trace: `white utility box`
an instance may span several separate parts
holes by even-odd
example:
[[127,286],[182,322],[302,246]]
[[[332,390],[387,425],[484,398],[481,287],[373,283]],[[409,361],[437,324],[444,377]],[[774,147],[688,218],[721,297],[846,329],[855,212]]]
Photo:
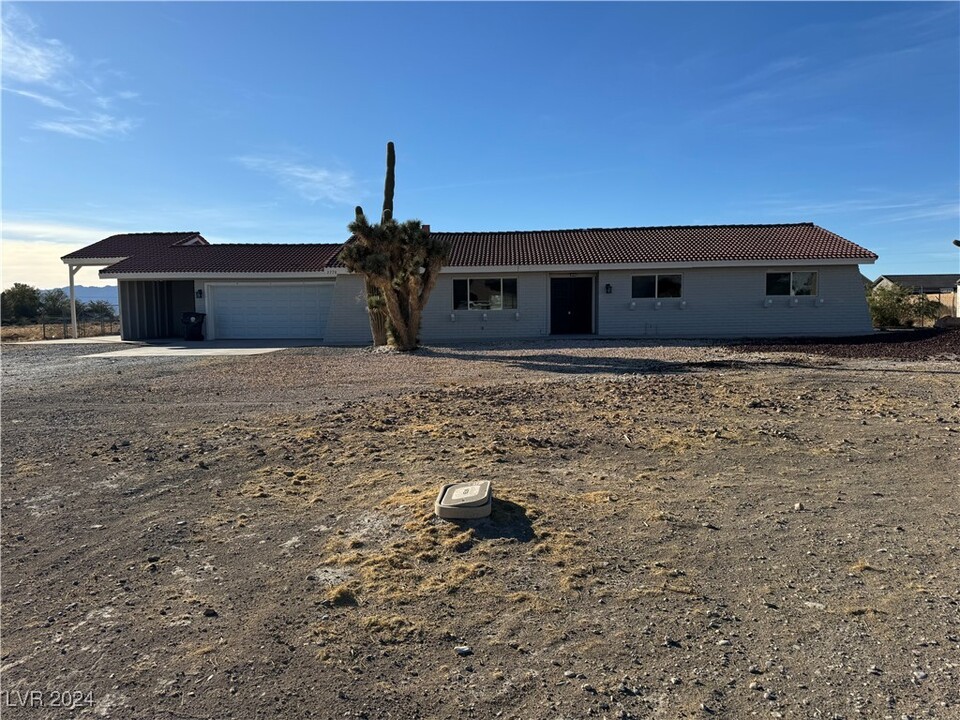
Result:
[[434,508],[436,516],[446,519],[467,519],[487,517],[492,513],[492,487],[490,481],[479,481],[475,482],[447,484],[442,487],[436,499]]

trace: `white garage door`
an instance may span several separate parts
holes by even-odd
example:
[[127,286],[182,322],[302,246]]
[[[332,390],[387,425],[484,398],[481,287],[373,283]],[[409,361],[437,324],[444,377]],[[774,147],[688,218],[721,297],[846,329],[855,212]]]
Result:
[[333,285],[331,281],[299,284],[254,284],[216,285],[210,287],[209,298],[215,339],[306,338],[322,338],[332,297]]

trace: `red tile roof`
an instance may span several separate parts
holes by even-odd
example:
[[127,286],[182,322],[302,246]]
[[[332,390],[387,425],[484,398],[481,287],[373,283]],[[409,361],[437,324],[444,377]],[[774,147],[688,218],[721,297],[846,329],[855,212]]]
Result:
[[[750,261],[755,262],[841,260],[873,262],[878,255],[812,223],[797,224],[678,226],[495,232],[433,232],[432,236],[452,244],[448,267],[488,267],[626,265]],[[198,233],[151,233],[147,234],[113,236],[63,258],[127,257],[100,272],[107,276],[130,273],[233,273],[320,272],[343,265],[336,259],[343,244],[249,244],[183,245],[194,237],[206,243]]]
[[568,230],[459,233],[431,233],[432,237],[448,240],[452,246],[448,267],[555,265],[590,265],[738,261],[811,260],[841,259],[874,261],[878,255],[812,223],[797,224],[680,226],[578,229]]
[[196,240],[200,244],[207,245],[206,241],[199,232],[193,231],[186,232],[160,232],[119,234],[111,236],[62,257],[63,260],[78,259],[96,259],[126,257],[141,253],[155,251]]
[[328,267],[342,248],[342,244],[224,244],[200,246],[176,246],[133,256],[105,268],[101,274],[144,273],[237,273],[322,272]]

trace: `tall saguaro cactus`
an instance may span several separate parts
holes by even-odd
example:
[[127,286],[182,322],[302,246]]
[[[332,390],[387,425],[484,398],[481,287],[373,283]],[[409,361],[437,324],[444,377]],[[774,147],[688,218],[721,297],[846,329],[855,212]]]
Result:
[[354,236],[341,252],[340,258],[350,271],[363,275],[367,290],[367,299],[374,344],[381,345],[390,340],[398,350],[414,350],[418,344],[422,312],[449,252],[447,244],[430,236],[418,219],[399,224],[393,217],[393,203],[395,183],[395,150],[392,142],[387,144],[387,169],[384,188],[384,204],[380,223],[371,226],[360,207],[356,207],[356,218],[348,227]]
[[[387,344],[388,340],[387,327],[388,319],[383,295],[374,284],[366,279],[365,285],[367,300],[367,307],[373,341],[375,346],[382,346]],[[387,143],[386,170],[383,205],[381,219],[381,224],[387,223],[393,219],[393,204],[395,188],[395,147],[392,141]],[[363,217],[362,207],[356,206],[356,219]]]
[[381,223],[386,223],[393,219],[393,205],[395,185],[395,166],[396,162],[394,142],[388,142],[387,146],[386,169],[386,173],[384,189],[384,198]]

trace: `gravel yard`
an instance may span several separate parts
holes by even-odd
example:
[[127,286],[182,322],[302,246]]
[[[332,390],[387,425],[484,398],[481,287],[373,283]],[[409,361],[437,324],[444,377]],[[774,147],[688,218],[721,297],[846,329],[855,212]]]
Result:
[[[81,358],[92,346],[3,346],[2,604],[4,717],[229,718],[287,717],[448,718],[960,718],[960,499],[956,485],[960,440],[960,332],[904,336],[894,341],[722,344],[579,341],[425,348],[410,356],[341,348],[295,348],[267,355],[220,358]],[[497,500],[490,520],[453,523],[432,518],[432,499],[442,482],[489,478]],[[64,689],[80,693],[74,707],[52,707],[51,697]],[[45,703],[22,702],[38,691]]]

